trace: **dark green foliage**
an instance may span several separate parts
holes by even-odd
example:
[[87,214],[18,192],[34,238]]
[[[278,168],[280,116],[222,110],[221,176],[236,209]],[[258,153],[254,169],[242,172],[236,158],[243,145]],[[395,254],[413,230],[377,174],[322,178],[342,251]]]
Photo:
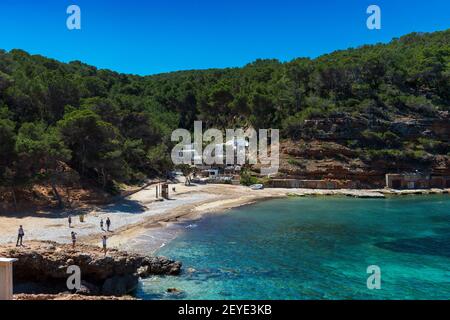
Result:
[[113,182],[138,182],[152,175],[163,174],[171,165],[165,154],[169,147],[171,131],[178,127],[178,116],[176,112],[168,109],[165,104],[158,102],[154,96],[145,92],[149,86],[144,78],[120,74],[106,70],[102,70],[77,62],[66,64],[39,56],[32,56],[21,50],[13,50],[9,52],[0,51],[0,137],[1,141],[0,176],[0,186],[19,186],[43,180],[49,180],[57,183],[60,170],[66,163],[76,170],[82,177],[94,181],[106,189],[114,189]]
[[12,182],[12,168],[17,157],[15,151],[16,138],[17,138],[15,130],[16,124],[8,118],[7,108],[0,108],[0,174],[0,185],[5,185],[9,186]]
[[367,127],[346,140],[351,140],[351,147],[360,148],[362,156],[369,158],[383,157],[427,161],[429,152],[448,153],[448,143],[421,141],[416,147],[404,146],[403,137],[382,126],[399,117],[436,117],[440,111],[450,110],[450,30],[428,34],[414,33],[388,43],[334,52],[313,60],[301,58],[285,63],[274,60],[258,60],[243,67],[218,70],[187,71],[141,77],[100,70],[77,61],[66,64],[40,56],[33,56],[21,50],[0,51],[0,185],[11,186],[57,176],[58,163],[63,162],[69,165],[83,177],[95,181],[106,188],[116,182],[136,182],[151,175],[164,175],[172,166],[170,159],[170,134],[177,127],[192,129],[194,120],[203,120],[206,127],[229,128],[239,127],[280,128],[283,138],[298,138],[306,130],[312,130],[311,135],[321,136],[324,132],[304,128],[305,120],[339,117],[352,117],[368,123]]
[[251,175],[251,172],[248,170],[243,170],[241,173],[240,183],[245,186],[249,186],[260,183],[260,180],[256,177]]
[[128,165],[124,160],[122,155],[123,145],[123,139],[120,134],[118,129],[111,124],[102,120],[100,116],[91,110],[85,109],[80,109],[67,114],[62,120],[58,122],[58,128],[61,133],[66,144],[72,151],[74,160],[73,165],[78,169],[82,176],[93,174],[101,179],[102,186],[106,187],[107,182],[112,179],[125,180],[128,178]]

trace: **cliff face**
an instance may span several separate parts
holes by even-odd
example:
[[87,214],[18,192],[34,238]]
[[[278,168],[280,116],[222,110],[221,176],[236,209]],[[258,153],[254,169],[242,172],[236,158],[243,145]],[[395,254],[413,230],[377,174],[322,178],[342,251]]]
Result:
[[51,242],[30,242],[26,247],[18,248],[12,245],[0,246],[0,256],[19,259],[14,265],[14,275],[15,291],[19,293],[59,293],[68,291],[66,282],[70,274],[66,273],[69,266],[78,266],[81,271],[82,288],[75,292],[79,294],[94,295],[123,295],[135,291],[139,277],[147,277],[154,274],[179,275],[181,268],[181,263],[161,257],[150,257],[113,250],[109,250],[106,257],[100,248],[83,245],[78,246],[75,250],[69,245],[62,245]]
[[385,187],[385,174],[389,173],[410,172],[420,171],[434,175],[450,176],[450,118],[448,112],[440,112],[436,118],[399,118],[392,121],[384,120],[377,120],[372,122],[364,118],[345,116],[305,121],[298,132],[298,139],[283,141],[281,148],[281,166],[279,171],[278,178],[282,178],[314,180],[342,180],[341,187],[372,188]]

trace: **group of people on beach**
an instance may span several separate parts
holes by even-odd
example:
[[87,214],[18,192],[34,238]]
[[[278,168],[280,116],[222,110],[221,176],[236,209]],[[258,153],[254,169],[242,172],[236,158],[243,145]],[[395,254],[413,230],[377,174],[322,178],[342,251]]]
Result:
[[[24,229],[22,225],[21,224],[18,230],[18,235],[16,245],[17,247],[22,246],[23,246],[23,239],[25,235]],[[106,231],[104,228],[104,222],[102,218],[100,221],[100,227],[102,231],[112,232],[111,231],[111,221],[109,217],[107,217],[106,222]],[[77,237],[77,233],[71,230],[71,234],[72,248],[76,248]],[[103,234],[102,239],[102,244],[103,250],[106,256],[107,250],[107,236]],[[68,222],[69,228],[72,228],[72,217],[70,214],[68,217]]]
[[[105,232],[112,232],[111,229],[111,221],[109,217],[107,217],[105,221],[101,217],[100,222],[100,229]],[[16,245],[17,247],[21,246],[22,248],[23,244],[23,240],[25,235],[24,229],[22,225],[21,224],[18,230],[18,233]],[[76,248],[77,238],[77,233],[71,230],[71,234],[72,248]],[[102,235],[102,246],[106,256],[107,248],[107,237],[106,235]],[[68,219],[67,217],[68,221],[69,228],[73,228],[72,223],[72,215],[69,214]],[[84,220],[84,215],[80,216],[80,221],[83,222]],[[176,188],[174,186],[171,191],[176,192]],[[106,231],[104,228],[105,224],[106,226]]]
[[[110,217],[107,217],[106,222],[107,231],[110,232],[111,222],[112,221],[108,218]],[[104,228],[104,223],[102,218],[100,221],[100,227],[102,231],[105,231]]]
[[[71,233],[72,247],[75,248],[77,240],[77,233],[73,231]],[[105,255],[107,251],[107,237],[108,236],[104,235],[102,237],[102,245]],[[111,232],[110,227],[111,229],[111,221],[109,217],[107,217],[106,222],[107,232]],[[101,218],[100,223],[100,227],[102,231],[106,231],[104,229],[104,225],[103,218]],[[69,227],[72,228],[72,219],[70,215],[69,215],[68,219]]]

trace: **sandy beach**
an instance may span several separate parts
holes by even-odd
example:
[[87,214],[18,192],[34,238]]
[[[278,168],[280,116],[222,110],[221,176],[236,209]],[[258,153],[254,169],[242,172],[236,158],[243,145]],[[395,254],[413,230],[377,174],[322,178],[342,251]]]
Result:
[[[176,235],[177,230],[176,223],[198,218],[207,213],[219,212],[266,199],[294,196],[315,196],[338,195],[366,198],[380,198],[391,195],[448,193],[449,190],[434,189],[428,190],[409,190],[399,191],[387,189],[367,190],[349,190],[345,189],[331,190],[299,189],[275,189],[253,190],[245,186],[222,185],[198,185],[186,186],[182,183],[170,185],[170,191],[174,186],[177,192],[171,192],[171,200],[165,200],[155,199],[155,186],[148,187],[116,203],[100,207],[93,208],[85,213],[85,221],[81,223],[76,213],[72,212],[72,228],[69,228],[67,218],[71,211],[67,211],[26,215],[13,215],[0,217],[0,243],[7,243],[16,241],[16,234],[19,225],[23,225],[26,234],[25,241],[34,240],[48,240],[63,243],[69,243],[71,230],[77,233],[79,242],[96,245],[100,245],[102,235],[108,234],[108,245],[123,250],[137,250],[143,247],[142,243],[146,243],[145,249],[146,253],[153,252]],[[108,216],[112,220],[111,232],[102,231],[100,227],[100,219],[105,221]]]

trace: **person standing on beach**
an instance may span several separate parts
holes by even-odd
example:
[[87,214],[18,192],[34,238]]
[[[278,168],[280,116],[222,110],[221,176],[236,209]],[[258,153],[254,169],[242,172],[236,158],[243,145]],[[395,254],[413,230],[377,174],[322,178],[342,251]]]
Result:
[[102,238],[102,244],[104,253],[106,256],[107,250],[107,237],[104,235]]
[[104,231],[104,223],[102,218],[101,217],[100,224],[101,230]]
[[75,248],[76,242],[77,238],[76,240],[76,236],[77,234],[76,233],[72,231],[71,234],[72,243],[72,247]]
[[18,230],[18,236],[16,244],[16,248],[18,246],[23,246],[23,238],[25,234],[23,228],[23,227],[21,224]]
[[109,217],[107,217],[106,221],[107,231],[109,232],[110,231],[111,221]]
[[72,228],[72,224],[71,226],[72,222],[72,218],[70,214],[68,217],[68,220],[69,228]]

